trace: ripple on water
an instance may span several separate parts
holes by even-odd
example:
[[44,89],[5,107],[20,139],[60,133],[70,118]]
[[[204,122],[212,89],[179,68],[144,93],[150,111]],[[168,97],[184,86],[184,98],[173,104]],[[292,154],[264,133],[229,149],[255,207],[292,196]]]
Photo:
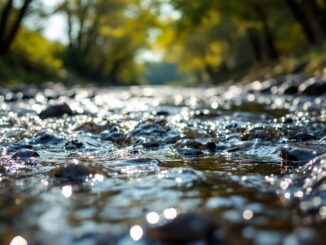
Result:
[[[52,240],[57,244],[108,244],[133,244],[136,240],[141,244],[195,240],[202,245],[208,236],[212,244],[221,240],[230,244],[313,244],[319,236],[323,237],[322,226],[326,216],[324,155],[306,164],[310,157],[295,150],[299,147],[316,151],[319,155],[324,153],[325,123],[325,98],[282,95],[278,89],[275,95],[265,93],[274,86],[272,81],[267,81],[264,86],[269,84],[263,95],[253,88],[263,84],[255,82],[250,89],[237,86],[207,88],[167,88],[163,87],[115,88],[74,87],[70,89],[57,85],[48,85],[22,97],[10,89],[0,89],[0,145],[1,149],[0,170],[0,243],[8,244],[13,241],[32,243],[45,243]],[[213,227],[210,222],[194,211],[204,211],[218,225]],[[286,143],[291,149],[284,152]],[[292,212],[293,205],[299,212]]]

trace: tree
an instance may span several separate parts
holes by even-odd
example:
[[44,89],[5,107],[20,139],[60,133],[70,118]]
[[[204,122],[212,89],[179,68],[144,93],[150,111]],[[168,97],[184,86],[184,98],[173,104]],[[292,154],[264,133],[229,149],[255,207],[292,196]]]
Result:
[[122,81],[133,80],[139,76],[134,73],[139,73],[139,64],[136,64],[135,58],[139,50],[146,47],[148,43],[147,40],[149,29],[155,25],[155,18],[153,14],[142,6],[141,1],[123,0],[118,1],[114,0],[67,0],[59,7],[59,11],[65,13],[67,20],[67,35],[69,38],[69,42],[65,57],[66,65],[78,72],[92,79],[113,83],[117,83]]
[[28,11],[28,9],[30,5],[33,0],[24,0],[20,8],[16,9],[14,6],[14,1],[12,0],[7,0],[7,2],[3,4],[3,7],[1,12],[0,23],[0,56],[7,54],[21,26],[23,19]]
[[312,45],[321,44],[325,38],[326,32],[326,18],[325,16],[326,12],[321,9],[314,0],[305,0],[301,1],[293,0],[287,0],[288,7],[295,18],[300,24],[305,35],[307,39]]

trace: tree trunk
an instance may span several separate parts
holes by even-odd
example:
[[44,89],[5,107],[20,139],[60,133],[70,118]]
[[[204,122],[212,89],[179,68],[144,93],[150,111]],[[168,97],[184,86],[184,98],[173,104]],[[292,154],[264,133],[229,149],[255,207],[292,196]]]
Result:
[[268,57],[272,60],[278,59],[279,57],[275,44],[274,39],[272,33],[268,24],[268,21],[265,12],[264,12],[262,7],[258,4],[254,4],[256,5],[254,7],[263,25],[263,30],[265,38],[268,55]]
[[22,7],[18,12],[18,14],[10,30],[8,30],[8,33],[3,40],[3,41],[1,44],[0,51],[0,55],[3,55],[7,53],[17,34],[21,25],[22,21],[24,17],[27,12],[28,8],[30,4],[33,0],[25,0]]
[[65,12],[66,12],[67,22],[67,32],[69,44],[69,49],[72,50],[74,46],[74,43],[72,34],[73,30],[72,31],[73,26],[72,21],[72,15],[71,10],[69,4],[69,0],[66,0],[64,4]]
[[127,56],[121,57],[121,58],[114,61],[109,75],[108,78],[109,82],[111,82],[113,84],[118,84],[119,80],[118,79],[119,71],[121,68],[125,63],[127,61],[130,59],[130,56],[126,55]]
[[296,0],[287,0],[287,4],[291,12],[294,17],[300,24],[307,40],[310,44],[314,45],[318,43],[318,41],[314,32],[309,21],[309,20],[301,8]]
[[321,44],[326,37],[326,34],[325,27],[322,26],[320,18],[318,18],[318,9],[319,9],[317,5],[313,3],[315,1],[313,0],[302,0],[301,3],[302,8],[306,15],[308,20],[309,20],[311,27],[314,31],[317,41],[318,44]]
[[262,60],[262,49],[259,37],[259,31],[253,28],[248,28],[247,31],[247,35],[251,46],[254,54],[255,59],[257,62],[261,62]]
[[9,17],[12,9],[13,0],[9,0],[5,6],[4,7],[1,13],[0,22],[0,50],[2,49],[4,40],[5,39],[6,31],[7,30]]
[[205,70],[209,77],[211,82],[214,82],[215,78],[215,73],[213,68],[209,64],[205,64]]
[[78,0],[78,4],[80,7],[80,9],[77,14],[79,23],[79,29],[77,37],[77,44],[79,49],[82,50],[84,46],[83,45],[83,41],[85,32],[84,28],[85,24],[85,21],[87,17],[89,6],[87,2],[83,7],[83,4],[81,0]]
[[307,10],[309,10],[311,14],[311,17],[315,20],[316,24],[322,33],[323,33],[325,39],[326,33],[326,11],[320,7],[316,1],[317,0],[306,0],[305,3],[307,7]]

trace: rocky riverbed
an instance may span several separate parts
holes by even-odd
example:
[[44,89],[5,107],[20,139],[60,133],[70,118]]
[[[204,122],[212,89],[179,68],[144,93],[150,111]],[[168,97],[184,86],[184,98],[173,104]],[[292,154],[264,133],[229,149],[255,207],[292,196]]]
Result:
[[262,82],[253,82],[247,85],[202,88],[136,87],[115,88],[83,87],[79,86],[67,87],[56,84],[47,84],[39,87],[25,86],[3,88],[0,92],[0,244],[101,244],[280,244],[284,245],[309,244],[324,244],[326,228],[326,80],[322,78],[305,79],[295,76],[287,76],[283,81],[269,80]]

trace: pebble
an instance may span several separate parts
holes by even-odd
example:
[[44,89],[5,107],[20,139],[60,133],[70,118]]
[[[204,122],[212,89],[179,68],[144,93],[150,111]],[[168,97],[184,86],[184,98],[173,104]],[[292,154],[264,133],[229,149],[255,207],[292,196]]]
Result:
[[283,164],[293,166],[301,165],[306,163],[314,158],[318,155],[318,152],[312,149],[306,147],[302,147],[287,145],[286,145],[281,148],[280,155],[281,156],[283,160]]
[[41,119],[52,118],[60,118],[64,116],[64,115],[68,115],[69,116],[74,115],[74,114],[70,107],[65,103],[61,104],[53,105],[51,105],[44,110],[39,114],[39,116]]
[[300,85],[298,91],[299,89],[299,93],[303,95],[316,96],[322,95],[326,93],[326,80],[311,78]]
[[114,132],[112,133],[105,133],[101,135],[101,140],[106,141],[111,141],[113,143],[120,144],[118,145],[125,144],[129,144],[130,139],[127,135],[127,134],[119,132]]
[[278,140],[281,136],[282,134],[280,130],[272,128],[268,128],[258,127],[256,128],[254,128],[246,130],[240,137],[240,138],[242,141],[246,141],[256,139],[260,139],[266,141],[274,141]]
[[41,156],[35,151],[31,150],[22,150],[16,153],[11,157],[14,159],[29,158],[35,157],[34,158]]
[[93,172],[87,167],[81,164],[66,164],[68,165],[61,166],[56,168],[52,170],[49,174],[54,177],[56,181],[63,185],[68,184],[80,184],[84,182]]
[[154,240],[170,244],[185,244],[191,242],[202,241],[206,242],[214,240],[214,232],[219,228],[216,222],[210,218],[203,215],[192,213],[187,213],[179,215],[177,218],[166,224],[149,230],[149,239]]
[[[325,190],[326,180],[326,154],[323,154],[304,164],[302,168],[298,169],[293,173],[284,177],[281,181],[281,188],[283,182],[283,188],[286,193],[290,194],[295,199],[289,199],[292,201],[292,205],[298,207],[301,218],[305,218],[307,222],[315,223],[321,220],[326,220],[325,210],[326,204],[326,194]],[[288,183],[285,186],[284,183]]]
[[65,149],[69,151],[74,150],[80,149],[85,145],[77,140],[72,140],[68,142],[65,145]]
[[33,140],[32,141],[33,144],[52,145],[56,145],[64,143],[65,140],[49,133],[45,132],[44,132],[35,136]]

